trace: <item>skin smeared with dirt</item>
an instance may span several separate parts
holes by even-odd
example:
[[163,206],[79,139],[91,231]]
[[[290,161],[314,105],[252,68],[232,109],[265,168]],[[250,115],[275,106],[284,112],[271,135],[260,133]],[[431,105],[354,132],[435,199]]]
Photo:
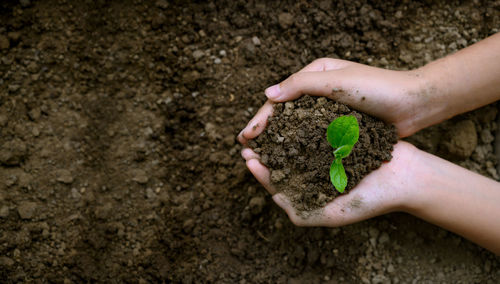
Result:
[[[379,167],[383,162],[392,160],[391,152],[397,140],[397,135],[394,127],[368,115],[351,109],[346,105],[324,98],[304,96],[296,101],[278,104],[274,105],[274,114],[269,119],[269,125],[262,134],[248,145],[261,155],[261,162],[271,169],[271,183],[280,191],[284,192],[290,199],[298,211],[311,211],[322,207],[339,195],[330,182],[329,173],[330,166],[334,158],[333,149],[326,140],[326,130],[330,122],[336,118],[345,115],[352,115],[357,118],[360,128],[360,136],[350,155],[342,160],[348,179],[346,193],[355,186],[368,174]],[[352,207],[359,207],[360,204],[353,204]]]

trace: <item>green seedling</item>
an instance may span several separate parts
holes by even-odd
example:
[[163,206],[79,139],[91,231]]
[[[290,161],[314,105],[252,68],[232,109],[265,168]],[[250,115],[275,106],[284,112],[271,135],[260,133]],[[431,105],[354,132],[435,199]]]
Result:
[[329,143],[334,149],[333,153],[335,158],[330,167],[330,179],[334,187],[341,193],[343,193],[347,185],[347,177],[341,160],[349,155],[354,145],[359,140],[359,127],[357,119],[353,116],[341,116],[330,123],[327,129],[327,139]]

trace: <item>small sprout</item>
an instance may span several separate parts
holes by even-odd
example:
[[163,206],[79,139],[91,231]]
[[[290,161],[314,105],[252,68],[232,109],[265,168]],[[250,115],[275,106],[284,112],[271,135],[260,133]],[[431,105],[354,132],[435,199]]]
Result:
[[330,123],[327,129],[327,139],[329,143],[335,150],[333,151],[335,158],[330,167],[330,179],[335,188],[341,193],[343,193],[347,185],[347,177],[341,160],[349,155],[354,145],[359,140],[359,126],[357,120],[354,116],[341,116]]

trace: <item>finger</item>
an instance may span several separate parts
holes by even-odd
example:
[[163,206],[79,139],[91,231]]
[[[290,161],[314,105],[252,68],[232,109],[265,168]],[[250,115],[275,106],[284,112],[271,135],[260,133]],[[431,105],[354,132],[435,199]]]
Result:
[[282,193],[278,193],[273,196],[275,203],[285,211],[289,218],[292,223],[297,226],[324,226],[321,222],[321,209],[317,211],[311,212],[306,212],[299,215],[296,210],[293,206],[292,203],[286,195]]
[[312,72],[327,71],[344,68],[345,67],[351,63],[353,63],[345,60],[344,60],[328,58],[321,58],[315,60],[300,70],[299,69],[298,73],[307,72]]
[[279,84],[270,87],[265,90],[266,95],[272,102],[283,102],[296,99],[303,94],[307,94],[317,96],[325,96],[333,98],[333,95],[340,94],[347,91],[342,88],[342,81],[338,70],[330,70],[332,71],[307,72],[295,73]]
[[249,148],[243,148],[241,152],[242,157],[247,161],[252,159],[256,159],[259,160],[260,158],[260,156],[251,149]]
[[304,226],[305,224],[301,222],[300,223],[300,218],[298,218],[297,213],[290,200],[282,193],[278,193],[274,195],[273,195],[272,199],[273,199],[275,203],[285,211],[289,218],[292,222],[293,223],[298,226]]
[[268,118],[272,115],[273,109],[273,103],[268,100],[259,110],[255,116],[250,120],[246,127],[242,130],[238,136],[238,141],[244,145],[246,145],[247,141],[256,137],[264,130],[267,124]]
[[250,171],[254,176],[266,189],[271,195],[275,194],[276,192],[275,188],[270,184],[270,172],[268,168],[261,164],[259,160],[255,159],[251,159],[246,161],[247,166]]

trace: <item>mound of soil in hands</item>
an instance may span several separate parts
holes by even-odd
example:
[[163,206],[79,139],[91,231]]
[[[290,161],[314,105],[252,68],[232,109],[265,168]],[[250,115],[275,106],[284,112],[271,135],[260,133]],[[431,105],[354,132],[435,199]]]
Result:
[[262,163],[271,169],[271,182],[279,191],[283,191],[290,199],[298,211],[310,211],[322,207],[340,194],[335,189],[330,181],[329,174],[330,165],[334,159],[333,150],[326,138],[326,130],[330,122],[343,115],[352,115],[357,118],[360,128],[360,136],[350,155],[343,160],[344,167],[348,178],[346,192],[354,187],[368,174],[379,167],[385,161],[391,161],[393,146],[397,141],[397,136],[395,127],[361,112],[356,111],[343,104],[329,100],[323,97],[317,98],[308,96],[304,96],[297,101],[275,104],[273,116],[269,118],[269,124],[265,131],[255,140],[250,143],[255,152],[260,153]]

